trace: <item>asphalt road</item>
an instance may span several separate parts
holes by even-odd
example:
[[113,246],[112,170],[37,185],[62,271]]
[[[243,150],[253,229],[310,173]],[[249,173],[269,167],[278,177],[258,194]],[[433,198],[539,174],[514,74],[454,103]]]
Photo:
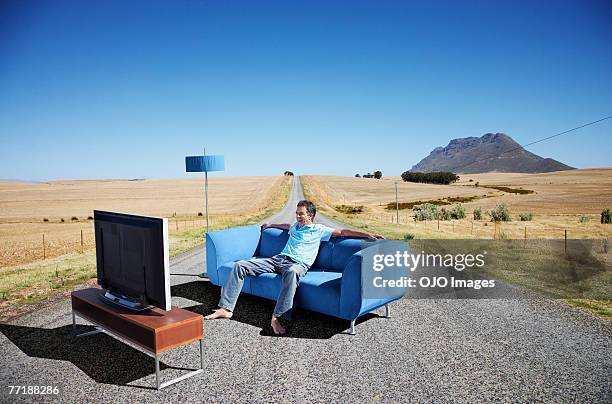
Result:
[[[612,360],[612,324],[608,321],[599,319],[557,301],[541,299],[403,299],[392,304],[392,317],[388,319],[373,313],[360,319],[355,336],[345,334],[348,322],[305,311],[297,311],[294,325],[285,338],[271,336],[268,325],[274,302],[245,295],[240,299],[233,319],[205,323],[205,373],[158,392],[154,388],[154,360],[144,353],[105,334],[76,339],[71,334],[70,302],[66,298],[0,326],[0,355],[3,359],[0,373],[1,401],[58,401],[58,396],[7,396],[7,385],[59,385],[61,400],[65,402],[345,402],[564,402],[611,402]],[[205,315],[216,305],[220,289],[195,276],[203,270],[203,255],[201,251],[177,257],[171,261],[172,272],[186,274],[172,276],[173,304]],[[196,344],[162,355],[162,374],[164,378],[174,377],[198,365],[199,353]],[[265,221],[290,221],[298,193],[295,189],[285,214]],[[80,325],[80,331],[90,330],[92,326]]]

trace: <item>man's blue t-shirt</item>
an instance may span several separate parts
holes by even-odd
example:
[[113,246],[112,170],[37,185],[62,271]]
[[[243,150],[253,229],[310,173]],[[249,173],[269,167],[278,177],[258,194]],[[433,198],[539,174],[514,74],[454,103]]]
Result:
[[299,228],[295,222],[289,229],[289,239],[281,254],[289,257],[296,261],[305,265],[309,268],[314,262],[318,252],[320,241],[329,241],[333,233],[334,229],[320,224],[305,225]]

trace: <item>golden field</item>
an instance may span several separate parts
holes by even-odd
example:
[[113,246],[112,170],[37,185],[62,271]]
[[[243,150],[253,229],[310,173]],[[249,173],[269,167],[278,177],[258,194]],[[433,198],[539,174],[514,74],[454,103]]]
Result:
[[[192,179],[159,180],[57,181],[42,183],[0,182],[0,267],[12,266],[42,259],[44,255],[48,258],[81,251],[81,231],[83,231],[83,251],[94,248],[93,220],[88,220],[96,209],[166,217],[170,218],[170,232],[174,233],[205,226],[204,213],[204,178]],[[282,177],[217,177],[209,178],[209,212],[212,224],[223,222],[236,215],[254,214],[268,207],[289,179]],[[43,252],[43,233],[45,240]]]
[[[0,205],[3,214],[0,224],[0,258],[3,263],[0,269],[0,321],[32,309],[30,303],[36,303],[53,296],[62,296],[80,285],[93,284],[96,272],[93,231],[93,221],[87,219],[94,208],[170,217],[170,255],[174,256],[205,243],[205,218],[196,214],[203,211],[203,180],[150,180],[146,181],[75,181],[44,184],[2,183]],[[286,204],[293,177],[229,177],[210,180],[210,230],[215,230],[256,223],[281,209]],[[26,217],[18,198],[30,207],[32,216]],[[42,234],[45,234],[46,259],[42,259]],[[80,231],[84,232],[84,244],[81,252]],[[12,211],[7,214],[6,207],[11,207]],[[79,221],[72,221],[73,214]],[[50,222],[42,222],[45,217]]]
[[[422,184],[403,182],[400,177],[387,177],[380,180],[349,177],[325,176],[306,176],[301,178],[305,193],[320,204],[324,212],[352,225],[396,233],[398,237],[409,232],[418,237],[447,238],[494,238],[494,233],[509,238],[526,238],[563,238],[567,229],[568,238],[609,238],[612,234],[612,225],[600,225],[600,213],[605,208],[612,208],[612,169],[582,169],[542,174],[497,173],[473,174],[460,174],[460,181],[451,185]],[[398,181],[398,199],[399,203],[434,200],[452,197],[477,197],[478,199],[462,203],[467,215],[467,219],[442,222],[422,222],[414,223],[412,209],[400,209],[400,221],[398,226],[395,211],[386,209],[387,203],[395,203],[395,185]],[[483,213],[502,203],[507,204],[514,221],[495,225],[485,214],[482,221],[472,221],[472,211],[481,206]],[[336,211],[335,207],[342,204],[352,206],[364,205],[364,213],[346,214]],[[486,186],[498,186],[535,191],[530,194],[520,194],[491,189]],[[533,221],[519,221],[518,213],[533,213]],[[578,221],[583,215],[590,219],[585,224]]]

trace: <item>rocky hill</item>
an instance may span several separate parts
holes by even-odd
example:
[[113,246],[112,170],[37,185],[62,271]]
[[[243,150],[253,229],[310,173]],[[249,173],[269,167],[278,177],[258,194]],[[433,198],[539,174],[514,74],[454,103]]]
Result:
[[454,139],[445,147],[437,147],[428,156],[412,167],[410,171],[419,172],[447,171],[463,173],[506,172],[537,173],[575,169],[551,158],[543,158],[526,150],[509,136],[502,133],[488,133],[480,137],[473,137]]

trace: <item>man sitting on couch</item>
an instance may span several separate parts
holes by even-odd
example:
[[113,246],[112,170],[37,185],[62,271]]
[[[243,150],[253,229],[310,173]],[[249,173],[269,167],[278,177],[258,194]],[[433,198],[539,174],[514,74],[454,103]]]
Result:
[[289,239],[281,253],[269,258],[255,258],[236,262],[222,290],[218,309],[204,318],[208,320],[220,318],[231,318],[245,278],[247,275],[255,276],[265,273],[277,273],[282,275],[282,285],[272,317],[271,324],[273,331],[277,336],[286,333],[278,318],[290,319],[294,296],[301,277],[304,276],[315,260],[319,249],[320,241],[328,241],[332,237],[344,236],[350,237],[380,239],[385,237],[379,235],[345,229],[340,230],[313,223],[316,212],[315,204],[307,200],[302,200],[297,204],[296,221],[293,225],[285,224],[263,224],[262,228],[272,227],[289,230]]

